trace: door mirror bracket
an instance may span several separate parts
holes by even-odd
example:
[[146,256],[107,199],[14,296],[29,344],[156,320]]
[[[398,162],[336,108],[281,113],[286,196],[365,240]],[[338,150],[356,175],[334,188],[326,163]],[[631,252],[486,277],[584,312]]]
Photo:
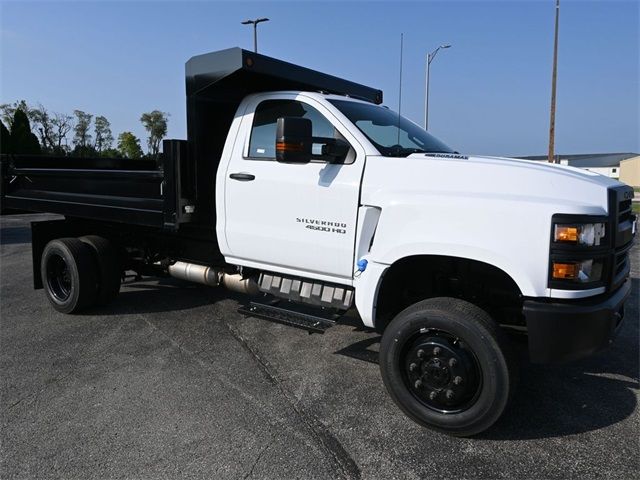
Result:
[[284,163],[294,163],[305,164],[310,162],[312,154],[312,145],[313,141],[312,132],[312,123],[310,119],[295,117],[279,117],[277,121],[276,136],[275,140],[276,144],[276,161]]
[[329,157],[329,163],[342,163],[345,159],[351,147],[349,143],[344,140],[335,138],[314,138],[314,143],[322,143],[322,156]]

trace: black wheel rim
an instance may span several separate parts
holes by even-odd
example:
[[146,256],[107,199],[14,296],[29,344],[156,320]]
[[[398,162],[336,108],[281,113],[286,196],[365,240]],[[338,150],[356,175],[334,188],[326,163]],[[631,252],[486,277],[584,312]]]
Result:
[[47,283],[49,291],[58,302],[65,302],[70,297],[72,288],[71,274],[68,266],[64,258],[59,255],[53,254],[47,259],[46,268]]
[[430,409],[446,414],[463,412],[474,404],[480,392],[482,384],[482,376],[479,362],[468,344],[458,337],[445,331],[433,329],[423,329],[407,341],[400,361],[405,385],[418,401]]

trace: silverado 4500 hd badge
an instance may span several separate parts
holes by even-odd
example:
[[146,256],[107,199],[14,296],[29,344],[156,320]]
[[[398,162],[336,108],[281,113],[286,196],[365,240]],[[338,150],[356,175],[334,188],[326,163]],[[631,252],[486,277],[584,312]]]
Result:
[[347,224],[342,222],[336,222],[314,219],[297,217],[295,222],[299,223],[304,224],[307,229],[332,233],[343,234],[347,234]]

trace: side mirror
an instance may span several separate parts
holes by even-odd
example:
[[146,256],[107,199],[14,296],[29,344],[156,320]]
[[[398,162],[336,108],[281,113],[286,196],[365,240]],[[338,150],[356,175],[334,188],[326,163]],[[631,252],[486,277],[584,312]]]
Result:
[[276,161],[284,163],[309,163],[312,155],[312,145],[313,141],[312,134],[312,122],[308,119],[296,117],[282,117],[277,119],[276,138]]

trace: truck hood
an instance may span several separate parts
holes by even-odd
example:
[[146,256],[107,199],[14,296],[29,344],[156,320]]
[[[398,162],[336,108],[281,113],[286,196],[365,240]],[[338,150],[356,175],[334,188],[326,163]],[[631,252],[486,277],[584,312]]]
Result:
[[378,156],[368,157],[365,172],[365,182],[363,188],[363,199],[371,204],[386,203],[399,194],[447,197],[452,196],[457,198],[466,197],[470,200],[481,198],[497,198],[509,202],[522,202],[554,205],[553,209],[560,213],[605,214],[607,209],[607,189],[611,186],[622,185],[617,181],[592,172],[567,166],[501,157],[478,156],[413,154],[407,157],[393,158]]
[[500,166],[508,168],[533,169],[542,172],[546,172],[551,175],[565,175],[580,179],[600,185],[605,185],[607,186],[619,184],[618,181],[590,171],[565,165],[553,164],[543,161],[535,161],[504,157],[480,156],[468,156],[466,160],[477,164],[492,165],[499,168]]

